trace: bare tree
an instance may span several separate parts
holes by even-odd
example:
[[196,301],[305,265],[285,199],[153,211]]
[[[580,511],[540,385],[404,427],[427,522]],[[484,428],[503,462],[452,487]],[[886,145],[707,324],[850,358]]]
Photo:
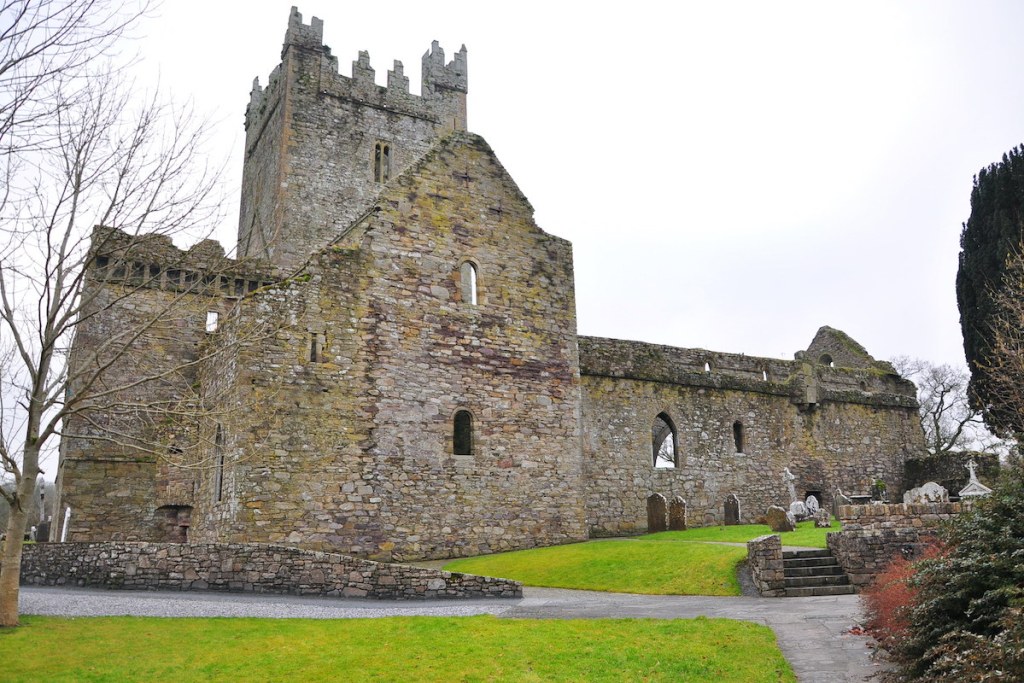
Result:
[[986,429],[980,411],[973,408],[968,399],[969,376],[966,371],[947,364],[936,365],[924,360],[902,356],[892,359],[892,364],[902,376],[913,381],[917,384],[921,423],[925,436],[926,447],[934,455],[967,450],[985,452],[994,452],[1000,449],[1001,442]]
[[[156,366],[138,362],[135,351],[147,336],[173,333],[173,317],[182,298],[195,295],[206,285],[202,278],[184,283],[158,305],[137,313],[128,324],[76,348],[77,358],[68,359],[76,335],[111,307],[133,308],[124,304],[153,285],[158,273],[132,271],[133,248],[181,234],[193,237],[216,222],[223,202],[217,192],[218,172],[204,166],[200,152],[203,125],[189,111],[162,104],[157,97],[139,99],[114,68],[96,68],[96,59],[108,51],[145,8],[96,0],[23,0],[3,4],[0,10],[6,29],[0,36],[0,167],[4,180],[0,212],[0,461],[12,484],[0,490],[10,507],[0,566],[0,626],[16,626],[22,543],[43,457],[61,438],[102,439],[138,450],[167,453],[168,434],[155,427],[173,422],[199,425],[203,410],[218,401],[196,389],[194,378],[201,356]],[[96,267],[101,254],[111,254],[122,265],[104,269]],[[147,382],[164,387],[164,391],[142,391]],[[219,252],[211,255],[209,267],[216,272]],[[224,346],[212,346],[208,354],[225,353]],[[124,428],[129,419],[145,428]],[[246,335],[236,333],[232,338],[239,344]]]

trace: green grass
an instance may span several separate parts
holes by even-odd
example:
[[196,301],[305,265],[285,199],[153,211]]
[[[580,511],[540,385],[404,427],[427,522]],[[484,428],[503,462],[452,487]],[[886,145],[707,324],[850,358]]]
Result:
[[[747,557],[745,547],[723,545],[719,543],[741,543],[772,532],[767,525],[738,525],[656,533],[629,539],[606,540],[504,553],[456,560],[444,565],[445,570],[515,579],[531,586],[649,594],[740,595],[736,566]],[[825,533],[839,530],[839,523],[834,520],[831,529],[816,529],[813,521],[801,522],[794,532],[780,534],[785,545],[825,548]]]
[[445,565],[445,570],[515,579],[528,585],[601,591],[652,594],[739,595],[740,590],[736,575],[736,565],[746,557],[746,548],[703,543],[672,543],[663,541],[650,541],[644,537],[635,539],[598,541],[497,554],[456,560]]
[[505,620],[488,616],[453,618],[418,617],[338,620],[248,619],[171,619],[120,617],[69,619],[23,616],[23,627],[0,632],[0,656],[5,681],[528,681],[643,681],[792,682],[796,680],[767,626],[721,619],[667,620]]
[[[646,540],[663,540],[729,542],[745,542],[761,536],[775,533],[766,525],[737,525],[733,526],[704,527],[682,531],[668,531],[642,536]],[[779,533],[783,545],[819,548],[826,548],[826,533],[840,531],[841,524],[833,517],[831,528],[815,528],[813,520],[799,522],[795,531]]]

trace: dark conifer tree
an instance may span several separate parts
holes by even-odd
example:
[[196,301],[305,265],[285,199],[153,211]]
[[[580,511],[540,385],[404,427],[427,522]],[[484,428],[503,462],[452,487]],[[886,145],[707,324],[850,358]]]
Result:
[[973,404],[983,411],[987,425],[1004,435],[1024,434],[1023,406],[1008,405],[993,389],[987,370],[991,367],[990,348],[992,319],[1001,313],[995,298],[1001,288],[1008,259],[1021,253],[1024,236],[1024,146],[1018,146],[1003,156],[1001,161],[981,170],[975,178],[971,198],[971,215],[963,227],[957,279],[957,295],[966,358],[971,374],[970,392]]

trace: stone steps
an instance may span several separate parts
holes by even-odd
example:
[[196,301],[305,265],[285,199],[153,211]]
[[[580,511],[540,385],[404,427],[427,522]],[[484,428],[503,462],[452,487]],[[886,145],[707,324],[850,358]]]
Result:
[[853,594],[855,590],[845,573],[828,550],[801,550],[799,551],[784,551],[783,556],[785,591],[785,597],[800,597],[830,595]]

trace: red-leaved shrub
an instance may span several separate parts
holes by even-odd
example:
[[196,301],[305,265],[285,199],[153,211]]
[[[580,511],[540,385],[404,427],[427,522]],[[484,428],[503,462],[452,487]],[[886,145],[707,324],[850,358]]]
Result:
[[941,546],[937,542],[926,547],[922,553],[913,559],[908,559],[902,556],[895,558],[861,594],[867,619],[865,626],[875,639],[886,649],[890,649],[908,635],[909,621],[909,613],[913,606],[917,589],[909,582],[915,572],[914,565],[917,561],[934,558],[942,553]]

